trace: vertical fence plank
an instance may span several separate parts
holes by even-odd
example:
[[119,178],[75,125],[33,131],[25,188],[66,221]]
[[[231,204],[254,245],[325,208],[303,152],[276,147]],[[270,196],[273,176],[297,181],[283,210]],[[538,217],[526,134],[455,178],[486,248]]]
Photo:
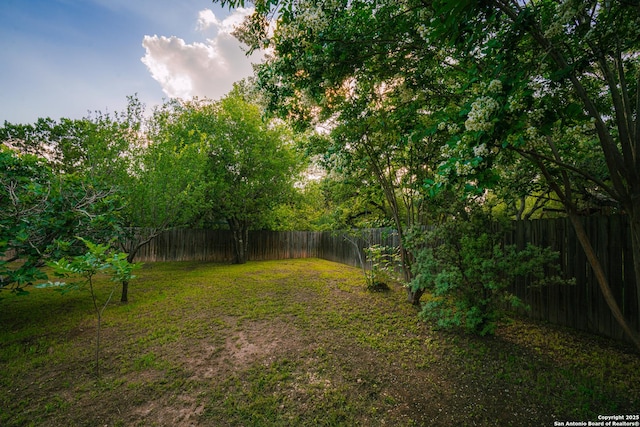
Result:
[[[611,285],[614,290],[614,295],[620,306],[624,316],[628,317],[628,302],[625,294],[624,267],[624,257],[623,252],[624,240],[624,236],[622,232],[622,217],[618,216],[612,216],[609,218],[608,243],[609,246],[608,275]],[[612,327],[611,335],[617,339],[623,339],[622,332],[614,323]]]
[[630,225],[627,218],[623,216],[622,227],[623,233],[620,240],[623,244],[623,273],[624,295],[624,309],[625,316],[629,321],[634,330],[640,330],[640,309],[638,295],[640,291],[640,283],[636,283],[633,261],[632,243],[631,240]]

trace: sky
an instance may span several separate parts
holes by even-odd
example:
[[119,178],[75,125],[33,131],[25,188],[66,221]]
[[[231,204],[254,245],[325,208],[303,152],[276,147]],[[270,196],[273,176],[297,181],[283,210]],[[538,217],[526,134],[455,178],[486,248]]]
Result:
[[252,74],[252,64],[260,61],[259,53],[248,59],[241,44],[230,34],[234,24],[238,24],[249,11],[245,9],[230,11],[209,0],[0,0],[0,125],[6,121],[13,123],[33,123],[39,118],[82,118],[94,111],[109,112],[122,111],[126,108],[127,96],[135,95],[150,108],[176,96],[187,100],[194,96],[218,99],[231,89],[234,82]]

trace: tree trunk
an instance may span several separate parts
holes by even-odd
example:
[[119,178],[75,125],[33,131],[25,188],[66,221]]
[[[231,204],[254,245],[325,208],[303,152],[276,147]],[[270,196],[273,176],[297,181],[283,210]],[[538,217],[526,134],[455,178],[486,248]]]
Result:
[[[638,200],[629,215],[632,243],[632,252],[636,286],[636,297],[638,310],[640,310],[640,198]],[[636,319],[640,326],[640,314],[636,314]]]
[[[160,234],[160,233],[167,228],[163,227],[162,228],[154,229],[150,234],[143,238],[139,237],[131,236],[127,243],[120,242],[120,246],[123,251],[127,252],[127,263],[133,263],[137,252],[144,246],[148,244]],[[123,281],[122,284],[121,303],[128,303],[128,288],[129,284],[128,281]]]
[[[132,263],[138,250],[143,246],[151,241],[150,239],[138,244],[134,246],[132,250],[128,253],[127,258],[127,262]],[[120,303],[128,303],[128,294],[129,282],[125,280],[126,281],[122,281],[122,289]]]
[[[120,302],[123,303],[128,303],[128,292],[129,284],[128,280],[124,280],[123,282],[122,280],[122,289]],[[132,263],[139,248],[143,246],[142,244],[137,244],[134,249],[129,252],[127,256],[127,262]],[[148,241],[145,243],[144,244],[148,243]]]
[[120,302],[123,303],[127,303],[128,301],[128,290],[129,282],[127,281],[122,281],[122,290]]
[[[376,178],[382,189],[390,209],[391,213],[399,239],[399,249],[404,279],[404,283],[408,296],[408,301],[414,305],[419,305],[423,290],[413,291],[411,287],[411,281],[413,277],[412,268],[413,260],[411,254],[405,249],[404,234],[404,226],[401,217],[399,204],[396,189],[392,179],[388,178],[388,171],[392,169],[391,165],[391,161],[389,157],[385,157],[381,165],[379,158],[376,154],[376,150],[369,144],[366,134],[362,141],[362,146],[370,157],[370,164]],[[411,226],[410,220],[406,226]]]
[[[551,187],[563,204],[590,265],[595,275],[602,294],[615,319],[626,334],[640,351],[640,335],[632,329],[623,314],[610,288],[608,279],[580,219],[577,214],[577,209],[571,198],[571,183],[565,170],[561,172],[564,188],[555,180],[547,167],[539,157],[524,155],[539,166],[540,170]],[[636,281],[640,272],[638,262],[640,246],[640,240],[637,236],[640,223],[640,218],[634,212],[640,211],[640,202],[625,205],[631,224],[633,257]],[[555,158],[559,160],[559,156],[551,139],[548,138],[549,147],[553,150]]]
[[[594,124],[608,171],[612,187],[615,191],[610,192],[614,199],[620,202],[629,217],[632,237],[633,258],[637,289],[640,289],[640,198],[638,173],[640,162],[638,155],[640,147],[640,124],[637,117],[633,118],[627,83],[631,78],[620,65],[621,52],[606,52],[596,43],[590,44],[593,63],[600,69],[603,87],[607,89],[611,96],[613,111],[608,111],[598,106],[597,97],[592,96],[581,80],[581,76],[571,64],[572,52],[564,49],[565,44],[555,45],[553,41],[547,38],[544,30],[531,19],[530,24],[524,27],[555,64],[557,71],[569,71],[566,77],[571,84],[577,97],[581,100],[585,111],[594,119]],[[606,276],[579,220],[575,214],[575,209],[568,207],[569,215],[583,248],[594,271],[604,297],[615,318],[640,351],[640,338],[637,332],[632,330],[623,315],[610,290]],[[514,23],[520,22],[524,10],[515,2],[493,2]],[[607,116],[615,118],[616,137],[612,131]],[[638,85],[635,101],[636,111],[640,104],[640,85]],[[618,55],[618,61],[611,64],[609,54]],[[555,153],[554,157],[559,160],[559,156]],[[637,301],[640,303],[640,292]],[[639,75],[636,80],[640,82]]]
[[418,289],[417,291],[413,291],[410,285],[406,285],[407,295],[407,301],[411,303],[412,305],[419,306],[420,304],[420,299],[424,292],[424,290],[422,289]]
[[399,248],[402,270],[403,270],[404,282],[409,302],[413,305],[420,306],[420,299],[425,290],[421,290],[414,291],[411,286],[411,282],[413,278],[412,266],[413,264],[413,257],[405,247],[404,228],[400,216],[400,212],[397,199],[392,188],[383,186],[384,191],[391,208],[392,214],[399,240]]
[[247,262],[248,258],[248,226],[245,221],[240,221],[234,218],[229,218],[227,221],[232,233],[233,238],[234,264],[243,264]]
[[[589,240],[589,238],[578,216],[574,212],[569,212],[569,217],[574,227],[577,236],[586,254],[588,261],[594,272],[604,298],[614,317],[627,335],[632,341],[639,351],[640,349],[640,337],[637,332],[633,331],[629,325],[613,295],[609,286],[608,280],[597,256]],[[636,275],[638,273],[636,265]]]
[[398,230],[400,242],[400,249],[402,267],[405,281],[405,286],[407,294],[407,301],[416,306],[420,306],[420,299],[424,292],[424,289],[413,290],[411,286],[411,282],[413,278],[412,266],[413,264],[413,257],[405,247],[404,244],[404,234],[402,230],[402,225],[398,225]]

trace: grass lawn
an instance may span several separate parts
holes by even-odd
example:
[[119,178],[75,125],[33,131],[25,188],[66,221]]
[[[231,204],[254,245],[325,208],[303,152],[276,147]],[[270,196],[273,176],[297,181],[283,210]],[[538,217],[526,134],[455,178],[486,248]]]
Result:
[[[88,292],[61,295],[49,289],[32,289],[30,296],[18,297],[4,294],[0,304],[0,426],[413,426],[553,426],[555,421],[596,421],[599,415],[632,414],[640,412],[640,357],[627,346],[594,336],[516,318],[500,326],[496,337],[482,338],[438,330],[418,320],[416,310],[406,302],[403,288],[381,293],[366,292],[360,270],[323,260],[291,260],[272,262],[253,262],[240,266],[190,262],[146,264],[131,284],[128,305],[112,302],[103,315],[100,380],[94,374],[96,321]],[[103,299],[111,285],[105,282],[99,286]]]

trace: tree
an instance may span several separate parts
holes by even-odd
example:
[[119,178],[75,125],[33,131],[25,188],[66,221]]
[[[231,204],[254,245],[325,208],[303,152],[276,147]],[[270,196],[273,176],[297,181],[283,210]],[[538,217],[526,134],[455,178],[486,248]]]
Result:
[[[110,202],[112,216],[109,220],[111,234],[102,236],[78,234],[99,243],[109,243],[115,235],[118,247],[128,254],[128,260],[132,262],[140,248],[169,228],[193,224],[202,212],[200,204],[205,196],[197,191],[203,168],[197,165],[202,158],[194,145],[181,145],[180,136],[173,135],[172,124],[182,112],[182,107],[178,101],[169,101],[154,109],[152,116],[145,117],[145,108],[135,96],[130,96],[126,111],[107,114],[98,111],[78,121],[64,118],[57,121],[50,119],[39,119],[35,124],[17,125],[6,122],[0,130],[0,140],[20,153],[39,154],[54,178],[93,191],[95,195],[84,199],[85,206],[97,201],[96,207]],[[128,301],[128,282],[123,282],[121,301]],[[80,250],[72,233],[70,241]],[[101,201],[98,195],[109,197]]]
[[[127,254],[114,252],[110,244],[95,244],[87,240],[79,238],[86,246],[87,252],[81,255],[74,256],[71,260],[64,258],[47,263],[53,269],[56,276],[64,278],[78,279],[80,281],[68,282],[50,282],[37,286],[41,288],[54,288],[63,293],[75,290],[89,290],[97,322],[96,334],[95,367],[96,377],[100,377],[99,360],[101,337],[101,330],[103,314],[115,291],[115,286],[120,283],[127,282],[135,278],[132,271],[140,265],[128,263]],[[96,276],[100,273],[107,273],[114,285],[107,298],[101,304],[96,289]]]
[[326,216],[324,229],[335,230],[341,230],[369,228],[388,227],[393,225],[390,219],[389,211],[384,196],[380,187],[371,175],[355,168],[342,169],[331,165],[327,175],[320,183],[321,197],[325,204]]
[[[503,156],[503,150],[512,151],[537,169],[532,179],[545,186],[542,195],[549,191],[562,202],[600,283],[601,289],[616,319],[640,349],[640,340],[627,324],[609,288],[601,266],[578,217],[585,206],[609,205],[630,217],[636,278],[640,287],[640,141],[638,61],[640,9],[636,1],[526,1],[506,0],[476,1],[395,2],[383,1],[319,2],[261,1],[240,35],[255,48],[269,45],[276,55],[258,71],[264,87],[272,94],[272,108],[308,121],[313,116],[305,106],[317,104],[328,112],[337,99],[351,97],[357,84],[367,79],[394,87],[408,85],[415,91],[408,99],[424,102],[421,111],[430,116],[433,135],[450,130],[444,140],[438,137],[443,158],[434,177],[427,180],[427,189],[431,194],[446,187],[451,178],[463,183],[463,191],[482,192],[501,185],[499,169],[510,156]],[[279,26],[269,38],[268,23],[271,16],[277,16]],[[242,0],[230,0],[221,3],[241,6]]]
[[54,174],[45,159],[29,154],[20,154],[3,145],[0,149],[0,260],[0,289],[9,288],[20,295],[26,293],[25,287],[46,278],[41,268],[47,260],[67,254],[76,254],[81,249],[73,243],[76,236],[101,240],[113,238],[117,226],[117,212],[120,202],[109,189],[102,188],[90,180],[75,174]]
[[[145,106],[134,96],[130,96],[126,110],[111,115],[98,112],[88,119],[90,131],[86,132],[84,140],[78,146],[79,167],[113,189],[122,201],[122,208],[119,212],[119,226],[117,244],[127,255],[128,262],[132,263],[140,249],[168,229],[193,224],[201,214],[203,195],[199,190],[202,167],[198,165],[202,158],[197,146],[181,144],[180,135],[174,135],[172,124],[182,113],[183,107],[177,100],[170,100],[154,108],[150,116],[145,116]],[[128,281],[123,281],[120,302],[128,302]]]
[[326,200],[320,186],[320,183],[313,180],[305,180],[295,187],[293,193],[283,202],[274,208],[271,214],[264,218],[261,222],[264,229],[276,231],[315,231],[324,230],[330,228],[330,217],[331,212],[327,207]]
[[[53,221],[47,217],[37,226],[31,226],[35,236],[48,236],[55,241],[74,248],[73,252],[57,253],[58,257],[64,254],[77,254],[84,247],[78,244],[77,235],[99,243],[111,242],[116,236],[121,243],[129,237],[129,229],[123,226],[128,218],[122,214],[129,205],[124,188],[131,188],[130,173],[134,153],[139,152],[143,107],[135,96],[129,98],[129,104],[125,112],[112,115],[96,112],[88,117],[76,120],[63,118],[56,122],[49,118],[39,119],[33,124],[13,124],[6,122],[0,130],[0,137],[4,144],[23,154],[39,155],[42,163],[50,172],[46,195],[39,200],[43,211],[51,211],[55,217],[66,218],[67,230],[61,220]],[[44,224],[57,224],[57,229],[47,234]],[[123,300],[126,300],[126,286],[123,286]],[[58,182],[53,192],[49,191],[54,182]],[[45,259],[53,255],[41,253]],[[79,213],[86,218],[76,219]]]
[[135,147],[134,143],[140,135],[144,109],[135,96],[130,96],[127,111],[120,113],[108,114],[97,111],[81,119],[62,118],[58,121],[48,118],[39,118],[34,124],[13,124],[5,121],[4,125],[0,130],[0,140],[6,145],[22,153],[32,154],[45,159],[54,172],[67,174],[78,173],[86,175],[96,181],[110,183],[121,179],[130,158],[130,150]]
[[[10,149],[0,146],[0,210],[0,289],[10,288],[17,293],[25,293],[24,287],[31,284],[34,280],[47,278],[38,268],[41,253],[50,242],[40,244],[42,237],[37,233],[39,227],[33,223],[44,217],[42,213],[47,209],[46,203],[51,176],[50,172],[41,160],[31,154],[20,157]],[[24,260],[18,267],[11,264],[20,259]]]
[[640,287],[640,125],[638,118],[640,94],[638,53],[640,49],[640,8],[636,2],[564,1],[560,2],[514,1],[464,2],[455,3],[435,2],[432,43],[445,41],[457,49],[458,55],[476,64],[470,77],[487,88],[494,85],[494,94],[478,94],[469,103],[466,127],[469,145],[493,144],[515,151],[536,166],[547,184],[563,204],[600,285],[601,290],[614,316],[639,349],[640,337],[629,326],[612,294],[603,269],[579,218],[580,206],[586,200],[605,202],[627,215],[630,221],[636,282]]
[[[395,114],[384,109],[367,107],[359,112],[355,118],[343,113],[341,123],[333,132],[334,138],[338,147],[335,152],[350,169],[356,169],[368,176],[374,186],[378,186],[384,197],[387,215],[399,236],[400,245],[398,249],[405,282],[409,283],[411,279],[412,258],[405,246],[405,234],[407,229],[416,225],[423,213],[422,198],[417,188],[428,170],[421,167],[429,162],[429,153],[422,145],[421,138],[414,138],[412,134],[419,125],[406,123],[406,115],[401,121]],[[417,290],[407,287],[409,301],[418,305],[423,290]],[[379,103],[385,102],[379,99]]]
[[224,219],[233,235],[235,263],[247,262],[248,230],[262,226],[270,211],[288,199],[292,193],[297,174],[301,171],[302,163],[293,146],[293,134],[284,123],[276,121],[264,121],[258,107],[244,100],[240,94],[233,92],[217,103],[196,101],[185,104],[183,113],[171,128],[171,132],[177,137],[182,145],[194,147],[204,156],[204,188],[207,205],[212,217]]
[[[128,253],[128,261],[132,263],[139,249],[169,228],[189,225],[196,221],[202,210],[203,194],[199,191],[203,166],[199,144],[184,144],[184,135],[178,132],[175,123],[184,112],[183,106],[177,101],[169,101],[155,108],[151,116],[144,121],[144,134],[130,141],[131,158],[128,162],[126,175],[113,182],[126,204],[122,214],[123,238],[119,242],[121,249]],[[126,286],[124,286],[121,300],[126,302]]]
[[[299,124],[316,125],[318,121],[330,119],[334,144],[326,148],[335,159],[333,168],[349,169],[380,187],[388,216],[401,238],[400,254],[406,283],[410,281],[412,258],[404,247],[405,230],[424,218],[425,207],[421,184],[433,171],[437,153],[433,140],[434,112],[456,99],[454,94],[441,89],[455,77],[455,67],[434,67],[440,58],[446,58],[446,51],[416,42],[420,37],[418,25],[425,19],[420,9],[411,4],[399,5],[395,2],[298,2],[291,8],[280,4],[277,30],[267,43],[276,53],[272,59],[258,68],[258,83],[268,94],[270,109],[282,115],[295,118]],[[267,22],[258,15],[269,16],[273,2],[257,4],[256,13],[238,33],[244,41],[257,43],[252,48],[263,47],[264,38],[256,35],[268,34],[258,26]],[[420,300],[420,292],[414,294],[408,286],[409,298],[415,305]],[[421,77],[423,72],[430,72],[428,83]]]

